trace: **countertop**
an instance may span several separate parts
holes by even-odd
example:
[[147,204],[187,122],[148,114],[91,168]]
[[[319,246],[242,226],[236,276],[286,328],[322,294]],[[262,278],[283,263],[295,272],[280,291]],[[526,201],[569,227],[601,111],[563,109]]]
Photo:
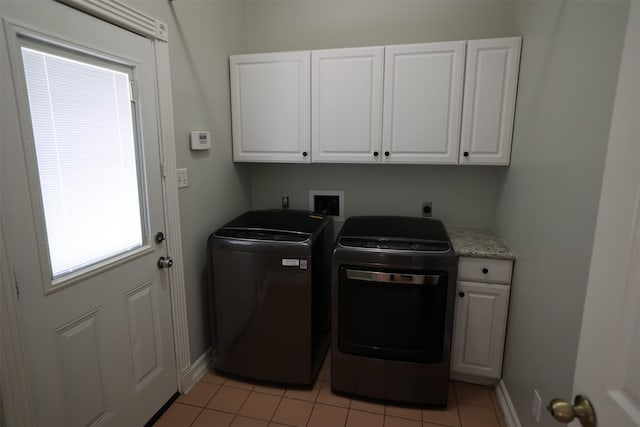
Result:
[[504,259],[515,259],[515,253],[493,230],[462,227],[450,227],[446,226],[447,230],[453,245],[455,252],[458,256],[465,256]]

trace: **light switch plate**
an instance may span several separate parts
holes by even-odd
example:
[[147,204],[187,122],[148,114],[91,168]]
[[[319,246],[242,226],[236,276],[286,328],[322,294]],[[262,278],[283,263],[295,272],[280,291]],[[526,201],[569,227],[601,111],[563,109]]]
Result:
[[180,169],[176,169],[177,177],[178,188],[184,188],[188,187],[188,182],[187,169],[185,168],[178,168]]

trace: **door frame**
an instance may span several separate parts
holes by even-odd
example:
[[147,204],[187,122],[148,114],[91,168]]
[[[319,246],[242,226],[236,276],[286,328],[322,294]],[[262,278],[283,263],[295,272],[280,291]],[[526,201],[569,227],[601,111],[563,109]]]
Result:
[[[178,391],[183,392],[189,389],[193,383],[189,343],[181,237],[176,169],[175,141],[167,24],[143,13],[117,0],[54,0],[145,37],[151,41],[154,52],[158,105],[157,113],[159,126],[163,203],[167,240],[167,252],[174,261],[173,267],[168,270]],[[7,419],[8,425],[12,425],[12,421],[19,421],[18,425],[31,425],[33,421],[33,412],[21,337],[15,284],[12,278],[10,258],[6,251],[2,239],[0,249],[0,262],[3,268],[0,286],[1,314],[0,354],[3,372],[13,372],[11,381],[3,382],[1,393],[2,403],[10,403],[15,412],[3,414],[14,419]],[[1,202],[0,198],[0,224],[2,220]]]

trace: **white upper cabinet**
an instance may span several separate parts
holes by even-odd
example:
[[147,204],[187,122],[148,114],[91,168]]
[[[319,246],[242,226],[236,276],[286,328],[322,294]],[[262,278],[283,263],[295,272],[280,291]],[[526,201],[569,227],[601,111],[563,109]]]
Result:
[[240,162],[277,162],[310,163],[310,51],[260,54],[230,56],[230,71],[233,143],[233,160]]
[[385,52],[383,139],[383,151],[382,162],[387,163],[396,163],[457,164],[459,151],[465,45],[464,41],[387,46]]
[[379,163],[381,142],[383,65],[384,47],[367,47],[324,50],[315,50],[311,52],[311,88],[312,162]]
[[234,161],[241,162],[457,164],[509,165],[521,45],[521,37],[372,47],[240,55],[230,56],[230,68]]
[[506,38],[468,41],[461,135],[460,164],[508,165],[510,160],[512,134],[521,46],[521,37]]

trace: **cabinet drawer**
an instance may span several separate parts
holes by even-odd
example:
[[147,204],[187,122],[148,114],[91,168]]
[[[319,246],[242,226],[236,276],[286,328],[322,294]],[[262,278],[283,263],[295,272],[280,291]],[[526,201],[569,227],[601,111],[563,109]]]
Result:
[[484,258],[462,257],[459,259],[458,274],[458,280],[463,280],[479,282],[502,283],[507,284],[511,284],[512,266],[512,260]]

